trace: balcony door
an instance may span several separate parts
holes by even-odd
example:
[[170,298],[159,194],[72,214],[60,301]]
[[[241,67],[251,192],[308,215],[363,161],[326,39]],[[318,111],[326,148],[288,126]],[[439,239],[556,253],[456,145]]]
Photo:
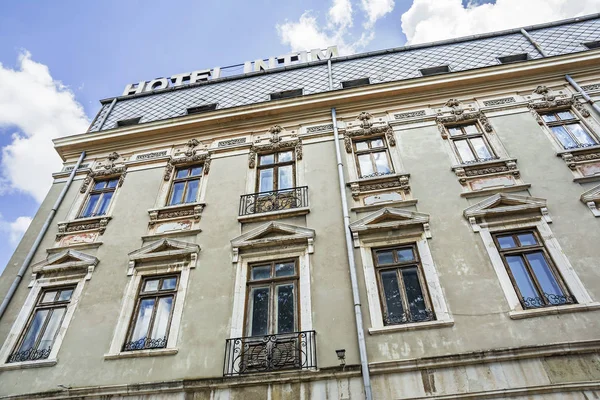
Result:
[[259,155],[257,187],[257,192],[271,192],[281,190],[290,189],[295,187],[295,165],[294,152],[291,150],[274,153]]

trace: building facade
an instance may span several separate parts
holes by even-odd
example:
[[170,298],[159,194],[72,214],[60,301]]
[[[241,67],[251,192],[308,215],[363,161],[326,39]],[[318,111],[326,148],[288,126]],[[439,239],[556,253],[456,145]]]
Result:
[[130,88],[131,93],[104,101],[88,132],[57,139],[54,145],[65,164],[0,279],[0,291],[4,299],[0,320],[0,397],[14,399],[448,399],[453,398],[584,399],[600,398],[600,108],[600,14],[583,18],[462,39],[353,56],[326,58],[233,76],[223,76],[168,88],[164,81]]

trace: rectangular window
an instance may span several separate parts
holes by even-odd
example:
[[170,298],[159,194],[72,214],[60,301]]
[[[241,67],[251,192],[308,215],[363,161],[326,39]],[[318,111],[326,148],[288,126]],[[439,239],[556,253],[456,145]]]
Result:
[[298,289],[298,267],[296,259],[249,265],[249,276],[247,287],[246,336],[261,336],[293,333],[298,330],[298,302],[299,298]]
[[478,124],[472,123],[447,128],[449,136],[455,151],[461,163],[466,164],[492,160],[497,158],[485,137]]
[[109,206],[119,182],[119,178],[109,179],[110,180],[95,181],[93,186],[89,193],[86,201],[79,218],[82,218],[107,215]]
[[434,315],[432,311],[419,255],[415,245],[373,250],[373,257],[376,270],[381,302],[383,309],[384,325],[391,325],[435,320]]
[[357,140],[353,142],[356,160],[356,164],[358,168],[359,177],[362,178],[381,176],[390,174],[394,172],[392,166],[385,139],[381,137],[362,140]]
[[593,135],[589,133],[574,114],[567,109],[562,111],[556,111],[540,114],[541,117],[552,133],[554,137],[561,145],[565,149],[582,148],[597,145],[598,141]]
[[503,64],[518,62],[522,61],[526,61],[529,59],[529,55],[526,53],[521,53],[523,54],[510,55],[508,56],[498,57],[499,62]]
[[75,286],[59,288],[49,288],[42,290],[35,307],[23,333],[16,346],[14,351],[8,358],[7,363],[29,361],[44,359],[49,357],[55,337],[61,325],[71,299]]
[[359,78],[361,79],[356,79],[342,82],[342,88],[351,88],[369,85],[370,83],[370,78]]
[[168,205],[176,205],[189,203],[193,203],[197,201],[200,185],[203,170],[203,166],[189,166],[191,167],[179,168],[175,171],[175,174],[170,192]]
[[302,96],[303,92],[303,89],[294,89],[292,90],[283,91],[279,92],[275,92],[270,94],[270,99],[273,100],[277,100]]
[[575,303],[575,299],[571,296],[552,262],[546,249],[536,230],[526,230],[507,233],[498,233],[494,235],[494,241],[504,263],[523,308],[527,309]]
[[122,127],[131,126],[139,124],[141,117],[137,117],[135,118],[134,118],[122,120],[117,121],[116,125],[118,126],[116,127]]
[[281,152],[259,155],[259,159],[257,171],[257,192],[269,192],[294,188],[295,186],[295,159],[293,149]]
[[142,280],[140,287],[136,304],[131,322],[127,341],[123,347],[123,351],[142,350],[146,349],[165,348],[167,344],[168,334],[179,281],[179,275],[170,275],[159,277],[147,277]]
[[444,65],[444,66],[433,67],[420,69],[419,71],[421,72],[422,76],[426,76],[442,74],[451,72],[449,67],[448,65]]

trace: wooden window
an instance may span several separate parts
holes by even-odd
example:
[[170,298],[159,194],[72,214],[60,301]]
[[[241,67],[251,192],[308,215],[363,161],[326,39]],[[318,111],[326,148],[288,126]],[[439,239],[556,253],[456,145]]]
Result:
[[247,286],[246,336],[260,336],[292,333],[297,331],[299,324],[298,317],[299,313],[298,272],[298,265],[297,260],[284,260],[250,265]]
[[547,251],[536,230],[525,230],[507,233],[498,233],[494,235],[494,241],[503,261],[520,300],[523,308],[534,308],[574,303],[575,299],[571,296],[560,275],[553,264]]
[[478,124],[473,123],[450,127],[447,127],[448,133],[454,149],[461,163],[466,164],[492,160],[497,158],[485,137]]
[[81,213],[80,213],[79,218],[83,218],[106,215],[108,211],[109,206],[119,182],[119,178],[112,179],[104,180],[94,182],[94,185],[90,191]]
[[293,150],[289,150],[274,153],[259,155],[259,160],[257,170],[257,192],[269,192],[294,188],[295,186],[295,159]]
[[170,192],[168,205],[176,205],[196,202],[198,196],[203,169],[203,166],[191,166],[189,167],[179,168],[175,171],[175,175]]
[[568,110],[556,111],[540,114],[541,118],[551,131],[554,137],[564,149],[569,149],[593,146],[598,144],[597,139],[591,134],[587,130],[575,115],[575,114]]
[[60,328],[75,287],[70,286],[59,288],[49,288],[42,290],[38,299],[35,307],[23,333],[17,344],[14,351],[8,358],[7,363],[29,361],[48,358],[57,333]]
[[378,283],[381,303],[383,310],[384,325],[391,325],[415,322],[429,321],[435,319],[433,314],[419,255],[416,246],[414,245],[372,250]]
[[388,150],[385,139],[382,137],[373,138],[353,141],[356,160],[356,164],[358,168],[359,177],[363,178],[387,175],[393,173],[393,170]]
[[149,349],[166,347],[168,336],[179,280],[179,275],[169,275],[167,276],[155,277],[153,276],[144,278],[141,283],[136,304],[130,325],[127,342],[123,346],[124,351]]

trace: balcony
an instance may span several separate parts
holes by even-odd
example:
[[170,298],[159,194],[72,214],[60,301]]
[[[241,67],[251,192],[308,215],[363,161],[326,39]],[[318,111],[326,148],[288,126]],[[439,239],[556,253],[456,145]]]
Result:
[[289,211],[291,213],[302,209],[307,211],[308,205],[308,186],[285,189],[276,191],[269,191],[250,194],[246,195],[242,195],[240,200],[239,217],[242,218],[260,214]]
[[257,373],[296,370],[313,370],[317,368],[315,331],[304,331],[285,334],[228,339],[226,343],[224,366],[224,376],[236,376]]

